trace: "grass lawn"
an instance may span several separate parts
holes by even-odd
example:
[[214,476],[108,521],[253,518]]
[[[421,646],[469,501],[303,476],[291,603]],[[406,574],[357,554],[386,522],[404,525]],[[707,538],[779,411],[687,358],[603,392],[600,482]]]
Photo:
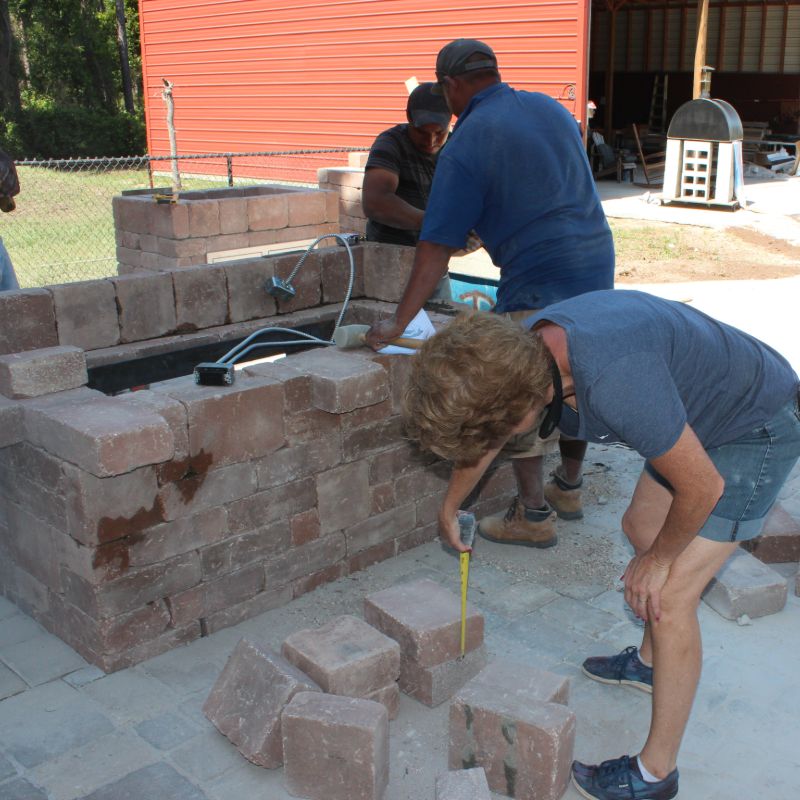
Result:
[[[117,274],[116,248],[111,198],[125,190],[149,188],[147,169],[117,169],[68,171],[48,168],[19,166],[18,170],[21,187],[15,212],[1,216],[0,233],[9,252],[21,287],[25,288],[105,277]],[[183,189],[193,189],[226,186],[226,178],[194,178],[183,175]],[[170,186],[169,177],[158,175],[155,179],[157,186]]]

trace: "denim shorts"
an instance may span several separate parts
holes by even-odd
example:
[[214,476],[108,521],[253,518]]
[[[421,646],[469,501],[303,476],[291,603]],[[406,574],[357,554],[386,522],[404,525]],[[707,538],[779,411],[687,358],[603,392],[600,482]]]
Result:
[[[707,450],[708,455],[725,481],[724,493],[698,534],[704,538],[722,542],[744,541],[760,535],[765,518],[776,499],[786,479],[800,456],[800,395],[787,403],[767,422],[729,443]],[[660,484],[671,490],[671,485],[646,461],[645,470]]]

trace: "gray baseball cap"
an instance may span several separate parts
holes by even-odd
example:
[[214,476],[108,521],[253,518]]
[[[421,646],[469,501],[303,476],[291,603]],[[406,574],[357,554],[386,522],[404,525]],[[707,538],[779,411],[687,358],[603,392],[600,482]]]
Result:
[[[438,81],[447,76],[456,76],[464,73],[487,69],[497,69],[497,59],[492,49],[482,41],[471,39],[457,39],[444,46],[438,53],[436,64],[436,74]],[[486,58],[469,62],[467,60],[476,54],[482,55]]]
[[447,129],[451,119],[451,113],[443,97],[432,92],[436,84],[430,83],[421,83],[413,90],[409,96],[407,104],[407,112],[413,127],[421,127],[428,124],[434,124]]

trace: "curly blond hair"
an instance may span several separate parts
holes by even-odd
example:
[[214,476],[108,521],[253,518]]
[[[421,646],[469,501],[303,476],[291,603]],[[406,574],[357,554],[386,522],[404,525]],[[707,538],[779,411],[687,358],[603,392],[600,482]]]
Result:
[[469,311],[461,315],[425,343],[416,356],[405,392],[403,409],[408,437],[421,447],[455,462],[456,466],[470,466],[516,427],[535,404],[541,404],[551,382],[549,352],[540,337],[501,315]]

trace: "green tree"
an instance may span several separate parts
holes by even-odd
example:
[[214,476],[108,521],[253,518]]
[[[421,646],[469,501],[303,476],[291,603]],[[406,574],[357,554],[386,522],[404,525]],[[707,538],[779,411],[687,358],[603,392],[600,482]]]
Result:
[[[141,60],[139,54],[138,6],[136,0],[0,0],[0,142],[19,155],[104,155],[140,152],[144,144],[141,96]],[[102,152],[88,152],[99,146]]]

